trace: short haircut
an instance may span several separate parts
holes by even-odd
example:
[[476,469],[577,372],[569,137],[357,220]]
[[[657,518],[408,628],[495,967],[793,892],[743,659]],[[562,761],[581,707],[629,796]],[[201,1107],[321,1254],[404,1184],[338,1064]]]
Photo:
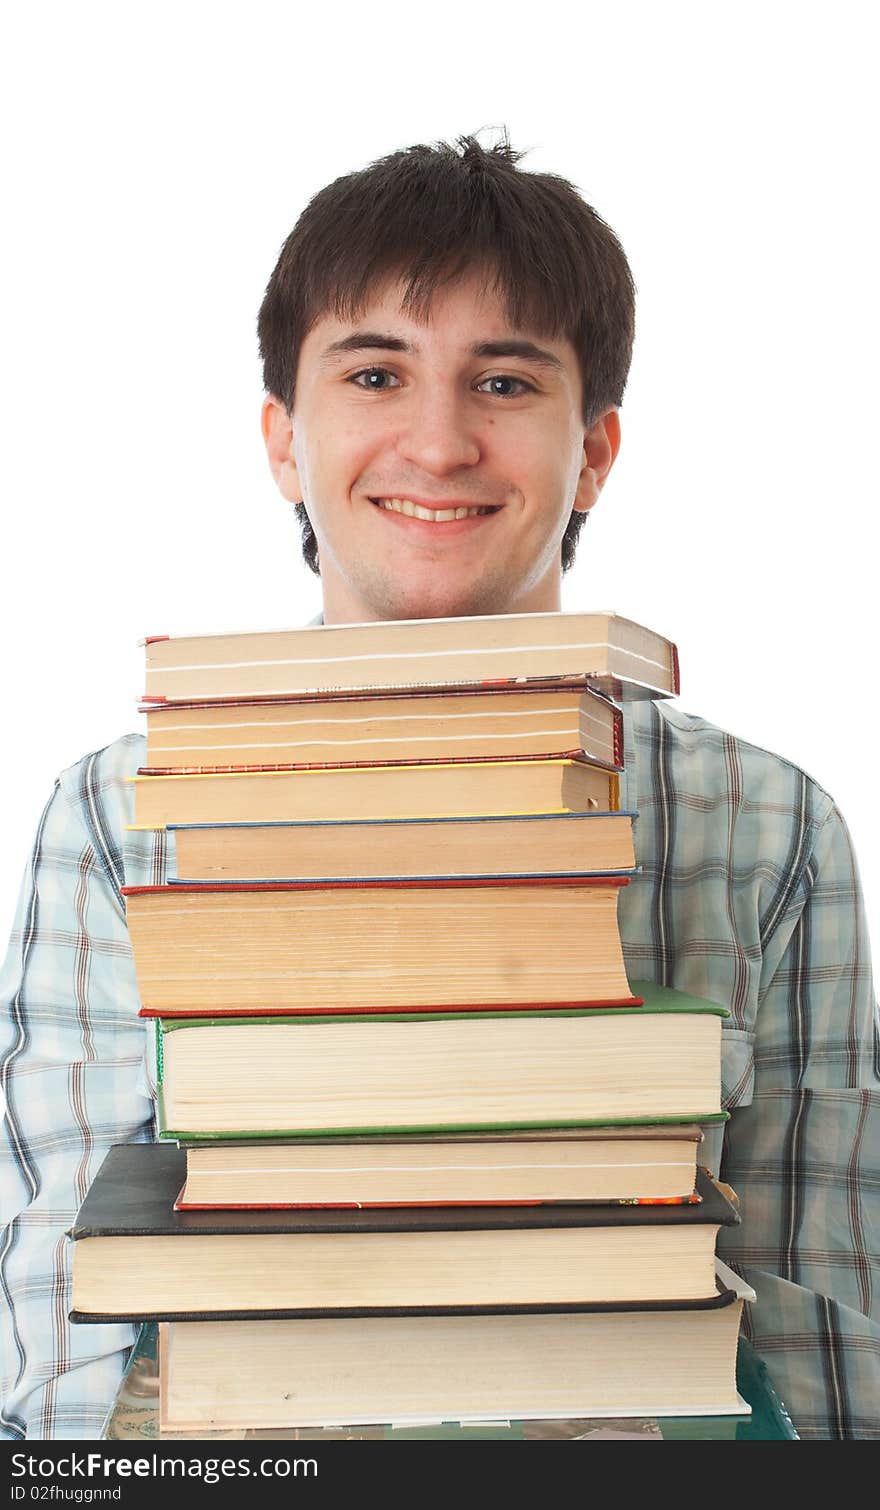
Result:
[[[569,338],[577,354],[582,379],[584,424],[589,428],[607,408],[621,404],[632,355],[635,289],[627,259],[615,234],[570,182],[555,175],[521,171],[506,134],[487,149],[473,136],[401,149],[329,184],[311,199],[283,245],[259,310],[258,330],[265,389],[293,410],[300,345],[314,324],[326,314],[355,319],[376,290],[395,277],[405,285],[404,308],[417,317],[428,315],[435,290],[469,271],[483,268],[501,295],[511,324],[552,338]],[[562,542],[562,569],[570,568],[585,513],[572,511]],[[297,505],[305,561],[317,573],[317,542],[303,503]]]

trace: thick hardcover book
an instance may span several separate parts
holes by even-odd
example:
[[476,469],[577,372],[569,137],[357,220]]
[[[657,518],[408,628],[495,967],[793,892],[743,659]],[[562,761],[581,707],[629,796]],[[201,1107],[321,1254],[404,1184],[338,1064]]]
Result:
[[[797,1433],[764,1363],[744,1336],[737,1338],[736,1389],[751,1412],[747,1415],[714,1415],[702,1405],[697,1414],[612,1416],[600,1410],[587,1416],[519,1418],[512,1414],[491,1420],[460,1420],[457,1407],[445,1420],[439,1417],[405,1425],[392,1422],[374,1422],[351,1426],[244,1427],[238,1419],[232,1428],[210,1424],[217,1407],[212,1402],[209,1416],[192,1431],[178,1430],[167,1422],[160,1433],[158,1339],[160,1323],[143,1323],[100,1436],[107,1440],[154,1440],[158,1437],[197,1438],[234,1436],[241,1440],[293,1440],[304,1441],[373,1440],[393,1441],[482,1440],[526,1441],[687,1440],[797,1441]],[[255,1380],[244,1387],[252,1408],[256,1391],[263,1395],[268,1383],[264,1367],[258,1362]]]
[[362,1138],[191,1144],[186,1149],[186,1183],[175,1204],[179,1210],[243,1207],[412,1205],[571,1202],[627,1200],[694,1200],[697,1156],[702,1134],[697,1126],[660,1125],[506,1134],[411,1135],[404,1139]]
[[467,1435],[462,1423],[595,1416],[748,1416],[749,1406],[736,1387],[737,1336],[744,1302],[754,1299],[754,1292],[719,1262],[718,1303],[708,1308],[576,1310],[567,1314],[513,1312],[505,1314],[340,1317],[275,1321],[242,1319],[234,1324],[174,1322],[160,1326],[160,1420],[163,1431],[313,1427],[351,1428],[379,1421],[424,1430],[425,1421],[457,1421],[457,1435]]
[[522,760],[494,762],[482,760],[442,764],[347,767],[226,773],[140,774],[131,778],[134,790],[134,828],[160,829],[170,824],[275,821],[507,816],[525,813],[619,811],[619,773],[583,760]]
[[180,637],[153,636],[146,640],[146,699],[150,701],[205,701],[217,698],[337,693],[341,691],[470,685],[514,685],[574,678],[611,697],[673,695],[679,691],[675,644],[655,632],[616,614],[575,612],[412,620],[352,625],[316,626],[266,632]]
[[721,1119],[721,1024],[727,1010],[646,982],[646,1007],[349,1015],[282,1017],[160,1018],[156,1025],[161,1136],[190,1141],[220,1138],[342,1136],[577,1127],[612,1123],[703,1122]]
[[565,686],[554,689],[520,690],[461,688],[438,694],[425,690],[382,697],[359,693],[324,698],[225,700],[212,703],[147,704],[147,769],[152,772],[378,765],[575,756],[616,768],[623,767],[622,711],[609,699],[582,686]]
[[173,841],[168,883],[242,883],[258,881],[423,880],[468,877],[483,879],[593,876],[631,873],[636,868],[632,831],[633,812],[597,813],[537,814],[501,817],[212,824],[167,825]]
[[125,887],[126,915],[143,1009],[155,1013],[394,1009],[437,1009],[460,1006],[608,1002],[630,1005],[636,1000],[628,984],[617,923],[617,897],[626,876],[539,878],[301,882]]
[[517,1206],[180,1212],[173,1207],[185,1175],[185,1154],[174,1147],[142,1143],[114,1146],[107,1155],[69,1234],[75,1243],[73,1262],[73,1320],[261,1315],[355,1315],[380,1310],[399,1315],[434,1308],[471,1312],[522,1307],[542,1308],[632,1304],[666,1306],[685,1300],[710,1305],[718,1302],[713,1276],[718,1227],[739,1222],[736,1206],[708,1174],[698,1171],[699,1203],[633,1205],[614,1203],[527,1207]]

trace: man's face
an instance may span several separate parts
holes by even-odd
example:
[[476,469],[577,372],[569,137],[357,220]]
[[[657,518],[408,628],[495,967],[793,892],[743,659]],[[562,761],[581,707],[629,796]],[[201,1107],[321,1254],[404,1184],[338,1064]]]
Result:
[[264,406],[264,433],[273,471],[285,498],[304,502],[318,543],[326,622],[343,622],[542,611],[559,609],[562,535],[572,510],[591,508],[617,451],[617,412],[609,411],[588,433],[583,424],[580,370],[572,344],[511,327],[499,295],[470,276],[436,293],[428,319],[420,321],[402,310],[399,284],[379,291],[355,321],[325,316],[312,328],[301,347],[292,417],[272,398]]

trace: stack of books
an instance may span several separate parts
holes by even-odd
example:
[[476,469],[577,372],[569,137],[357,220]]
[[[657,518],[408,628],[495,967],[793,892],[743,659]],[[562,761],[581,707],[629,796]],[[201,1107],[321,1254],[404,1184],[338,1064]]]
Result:
[[173,834],[175,874],[163,886],[128,888],[126,906],[144,1015],[156,1018],[161,1143],[111,1149],[73,1228],[76,1320],[160,1319],[161,1419],[166,1430],[238,1429],[455,1419],[739,1413],[734,1361],[742,1304],[752,1293],[715,1258],[718,1227],[737,1220],[735,1197],[699,1168],[700,1125],[720,1119],[720,1006],[625,976],[616,904],[635,867],[631,813],[620,812],[621,697],[671,695],[678,691],[676,649],[659,635],[611,614],[550,614],[349,626],[147,642],[148,765],[135,780],[134,823]]

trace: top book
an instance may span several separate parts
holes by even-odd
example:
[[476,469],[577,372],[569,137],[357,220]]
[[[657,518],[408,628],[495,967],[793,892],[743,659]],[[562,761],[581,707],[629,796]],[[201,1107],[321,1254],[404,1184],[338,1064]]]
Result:
[[146,703],[208,702],[241,697],[278,697],[407,690],[417,687],[497,686],[579,681],[613,698],[669,696],[679,693],[676,645],[658,634],[612,612],[527,614],[395,621],[352,625],[313,626],[265,632],[146,639]]

